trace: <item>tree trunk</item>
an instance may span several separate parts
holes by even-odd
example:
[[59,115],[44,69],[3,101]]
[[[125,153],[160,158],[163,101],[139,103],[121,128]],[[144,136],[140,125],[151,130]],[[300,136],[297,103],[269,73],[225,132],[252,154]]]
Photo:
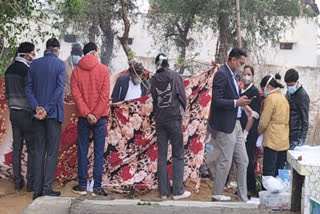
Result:
[[103,38],[101,50],[101,63],[106,64],[104,65],[109,65],[111,61],[112,54],[114,45],[114,34],[110,25],[105,23],[104,24],[100,24],[101,29],[103,33]]
[[[181,48],[180,54],[180,58],[186,59],[186,50],[187,46],[185,45],[184,44]],[[186,68],[184,64],[180,67],[179,72],[181,74],[183,74],[185,70],[185,68]]]
[[217,50],[216,54],[215,59],[217,63],[221,64],[227,61],[228,57],[228,51],[232,44],[232,40],[230,23],[230,19],[229,15],[230,15],[227,9],[225,9],[228,8],[228,2],[226,1],[221,1],[220,5],[221,4],[220,8],[225,8],[219,15],[218,23],[219,33],[219,37],[217,43]]
[[92,24],[89,30],[89,41],[95,43],[96,41],[96,35],[98,35],[99,31],[99,27],[98,29],[99,23],[99,18],[98,16],[94,16],[92,19]]
[[122,37],[118,37],[126,55],[129,61],[133,56],[130,55],[131,49],[128,44],[128,41],[130,29],[130,23],[128,17],[127,5],[127,0],[120,0],[121,4],[121,13],[125,28]]

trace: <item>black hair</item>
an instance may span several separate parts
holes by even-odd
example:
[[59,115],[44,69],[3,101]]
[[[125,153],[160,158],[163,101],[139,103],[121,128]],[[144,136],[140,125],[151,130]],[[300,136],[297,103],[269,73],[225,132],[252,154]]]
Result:
[[71,53],[72,56],[82,56],[83,52],[82,48],[80,44],[76,42],[77,43],[74,43],[72,44]]
[[229,61],[234,57],[235,58],[241,58],[239,57],[243,56],[247,57],[247,55],[246,51],[238,47],[234,47],[236,48],[233,48],[229,54],[228,62]]
[[46,47],[47,49],[52,48],[60,48],[60,44],[58,40],[55,38],[50,38],[46,43]]
[[135,62],[134,64],[130,66],[129,71],[130,74],[136,74],[141,75],[143,73],[144,69],[143,65],[141,64],[143,63],[139,63]]
[[252,74],[253,77],[254,75],[254,68],[253,67],[249,65],[245,65],[244,70],[247,68],[249,68]]
[[90,42],[84,46],[83,50],[83,54],[85,55],[89,53],[91,51],[97,51],[98,49],[97,45],[95,43],[91,42]]
[[[269,85],[270,85],[275,88],[284,88],[284,86],[276,80],[281,80],[281,75],[277,73],[274,78],[273,77],[269,83]],[[268,75],[266,76],[262,79],[260,84],[261,88],[264,88],[266,85],[268,81],[271,77],[271,75]]]
[[286,83],[291,82],[297,82],[299,78],[299,76],[298,72],[294,69],[289,69],[286,73],[284,79]]
[[20,44],[17,50],[17,54],[20,53],[30,53],[35,50],[35,45],[29,42],[24,42]]
[[[169,67],[169,65],[168,60],[166,55],[162,53],[161,53],[159,54],[158,54],[155,60],[155,64],[156,64],[163,67]],[[160,59],[161,56],[165,58],[165,59],[162,60],[161,64],[159,64],[161,60]]]

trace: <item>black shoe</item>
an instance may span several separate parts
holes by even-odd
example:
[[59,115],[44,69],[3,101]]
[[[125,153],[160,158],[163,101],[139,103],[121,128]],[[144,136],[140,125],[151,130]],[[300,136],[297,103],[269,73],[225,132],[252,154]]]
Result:
[[87,187],[86,186],[82,186],[76,185],[72,187],[72,192],[73,192],[80,195],[86,195],[87,193]]
[[21,191],[25,184],[24,180],[23,180],[19,183],[15,184],[15,190],[17,191]]
[[29,192],[33,192],[33,185],[29,184],[27,184],[26,191]]
[[43,193],[43,196],[60,196],[61,194],[61,192],[59,191],[54,191],[52,190],[51,192]]
[[37,199],[37,198],[42,196],[42,194],[40,194],[34,193],[33,198],[33,200]]
[[94,188],[92,194],[92,196],[108,196],[108,195],[104,190],[103,188],[99,188],[101,189]]

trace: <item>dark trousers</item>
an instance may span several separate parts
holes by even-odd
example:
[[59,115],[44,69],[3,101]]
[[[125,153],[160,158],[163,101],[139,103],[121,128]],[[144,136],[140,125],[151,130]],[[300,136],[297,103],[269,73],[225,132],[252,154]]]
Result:
[[55,119],[50,119],[38,120],[34,119],[33,122],[34,129],[36,130],[35,145],[34,171],[34,194],[46,194],[52,192],[52,184],[54,177],[54,173],[56,168],[58,151],[59,147],[59,143],[61,132],[61,122]]
[[182,129],[180,120],[174,120],[159,124],[156,123],[156,129],[158,152],[158,166],[157,170],[158,178],[158,189],[161,196],[165,196],[169,195],[170,191],[170,181],[168,176],[167,167],[167,161],[168,141],[170,140],[172,147],[172,171],[173,191],[173,195],[180,195],[184,193],[183,181],[184,169],[184,150]]
[[88,123],[87,119],[83,118],[78,118],[77,130],[78,140],[78,176],[79,186],[87,186],[87,171],[88,161],[87,157],[88,153],[90,132],[91,131],[93,132],[94,150],[94,165],[93,170],[94,188],[100,189],[101,188],[104,158],[105,135],[106,129],[106,117],[101,117],[96,124],[92,125]]
[[35,149],[34,144],[34,130],[32,124],[32,113],[23,110],[19,110],[11,109],[10,112],[10,119],[12,127],[13,139],[12,165],[14,178],[14,183],[17,185],[21,184],[24,181],[21,175],[21,155],[23,148],[23,142],[25,139],[27,150],[28,155],[27,166],[27,174],[26,176],[28,185],[33,185],[33,161]]
[[271,176],[276,177],[278,174],[278,169],[284,169],[286,158],[287,150],[283,151],[277,151],[270,149],[272,148],[264,147],[263,166],[263,175],[266,176]]
[[256,188],[256,181],[254,169],[254,160],[256,152],[256,146],[257,136],[257,132],[254,133],[250,132],[247,138],[246,147],[247,152],[248,156],[249,162],[247,170],[247,185],[248,191],[252,191],[255,192]]

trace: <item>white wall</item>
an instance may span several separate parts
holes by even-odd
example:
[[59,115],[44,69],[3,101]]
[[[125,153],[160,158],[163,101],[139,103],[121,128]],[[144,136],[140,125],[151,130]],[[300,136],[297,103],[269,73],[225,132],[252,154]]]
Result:
[[266,58],[265,60],[267,64],[281,65],[300,66],[308,66],[315,67],[320,66],[317,64],[318,46],[318,18],[312,19],[299,19],[296,24],[295,28],[287,31],[281,41],[290,41],[294,42],[292,50],[281,50],[279,44],[275,47],[270,46],[263,49],[263,51]]
[[[249,53],[249,61],[256,62],[256,55],[260,56],[259,62],[266,64],[293,66],[306,66],[315,67],[320,66],[317,61],[318,56],[320,51],[318,33],[318,19],[299,19],[296,24],[295,28],[287,31],[281,41],[294,41],[293,50],[280,50],[280,43],[275,46],[270,45],[261,49],[258,54],[254,53]],[[152,30],[148,25],[147,17],[142,15],[137,18],[137,22],[131,26],[130,37],[134,38],[133,44],[131,47],[138,57],[144,58],[145,62],[150,57],[150,63],[161,50],[162,45],[166,47],[163,51],[167,53],[174,64],[177,60],[179,54],[174,47],[174,43],[167,44],[165,40],[159,32],[159,39],[157,46],[155,43],[150,32]],[[198,52],[201,54],[195,59],[201,62],[208,63],[212,60],[214,60],[216,47],[217,38],[211,29],[205,29],[201,32],[195,31],[190,34],[190,37],[194,39],[194,49],[188,48],[187,54],[189,59],[194,53]],[[121,70],[127,66],[124,53],[119,44],[114,52],[114,58],[111,66],[116,70]]]
[[[295,28],[286,32],[284,40],[296,41],[292,50],[280,50],[279,45],[275,47],[269,46],[259,50],[259,53],[249,53],[249,61],[257,63],[256,56],[259,55],[259,63],[283,66],[306,66],[315,67],[320,66],[317,61],[318,56],[320,56],[320,44],[318,20],[317,18],[308,20],[304,19],[298,20]],[[143,14],[138,16],[135,23],[133,21],[131,27],[130,36],[134,39],[131,48],[136,53],[136,57],[144,62],[147,69],[151,71],[155,69],[153,62],[156,55],[161,52],[168,54],[172,67],[177,61],[179,54],[177,51],[173,42],[166,42],[164,37],[159,32],[157,44],[154,40],[150,32],[153,29],[148,26],[147,16]],[[217,38],[211,29],[203,29],[202,32],[197,31],[191,32],[190,37],[194,39],[194,45],[193,49],[188,49],[187,54],[187,58],[189,58],[197,52],[201,54],[194,60],[204,63],[210,64],[211,60],[214,60],[216,47]],[[109,67],[111,72],[116,73],[127,68],[127,60],[124,52],[120,44],[116,38],[115,40],[115,47],[113,53],[112,63]],[[69,56],[71,49],[71,44],[63,42],[60,38],[61,46],[61,51],[60,58],[64,60]],[[45,42],[41,42],[36,46],[41,49],[37,54],[37,56],[42,56],[45,48]],[[122,28],[122,22],[120,22],[116,25],[120,33]],[[50,26],[44,26],[44,28],[50,29]]]

